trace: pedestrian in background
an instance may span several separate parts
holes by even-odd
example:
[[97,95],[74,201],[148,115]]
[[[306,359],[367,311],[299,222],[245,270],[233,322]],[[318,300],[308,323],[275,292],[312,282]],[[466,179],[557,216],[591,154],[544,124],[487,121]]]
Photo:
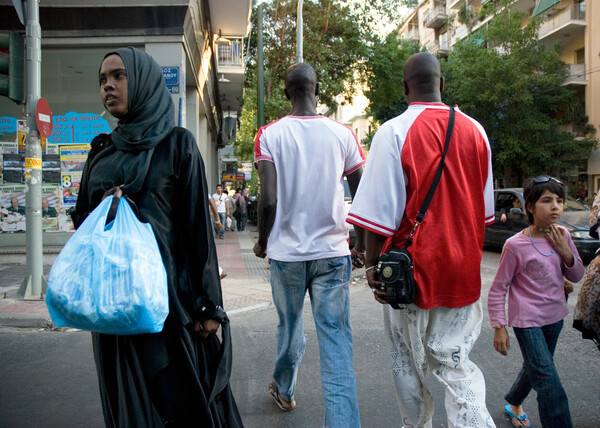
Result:
[[220,221],[224,226],[219,230],[215,227],[215,231],[218,235],[219,239],[224,239],[224,228],[227,228],[227,219],[230,214],[228,199],[229,199],[228,195],[223,192],[223,186],[219,183],[216,187],[216,192],[211,196],[216,206]]
[[[527,181],[524,188],[525,207],[529,224],[528,228],[508,239],[504,245],[498,269],[488,296],[488,307],[491,324],[495,329],[494,348],[503,355],[507,355],[510,348],[510,343],[506,325],[512,326],[523,357],[523,366],[515,382],[504,398],[509,403],[504,407],[515,427],[529,427],[531,423],[521,405],[533,387],[537,394],[538,408],[542,427],[568,428],[572,426],[567,397],[559,378],[553,357],[564,319],[568,312],[564,287],[564,277],[573,282],[580,281],[584,272],[583,263],[573,243],[569,232],[557,223],[564,209],[565,190],[562,182],[554,177],[541,176]],[[508,294],[508,324],[505,317],[505,306],[506,294]]]
[[[84,169],[77,203],[72,215],[75,227],[79,227],[91,211],[106,197],[112,194],[117,198],[126,195],[135,208],[140,221],[150,223],[154,232],[168,277],[169,313],[161,333],[129,336],[91,333],[105,423],[107,427],[161,427],[166,426],[241,427],[242,423],[229,384],[231,369],[231,352],[228,319],[222,307],[222,295],[218,272],[217,257],[207,204],[208,193],[203,161],[194,138],[190,131],[174,126],[174,107],[159,65],[145,52],[129,47],[108,53],[101,64],[99,74],[100,94],[106,110],[118,119],[118,127],[110,134],[100,134],[91,142],[91,149]],[[220,326],[223,334],[223,344],[215,335]]]
[[248,218],[248,209],[247,211],[248,204],[248,200],[247,196],[248,192],[247,189],[238,188],[234,197],[235,205],[235,214],[237,225],[237,231],[244,231]]
[[484,378],[479,368],[468,357],[480,333],[483,316],[480,271],[485,225],[493,223],[494,207],[491,152],[486,134],[480,124],[456,108],[455,120],[442,174],[422,224],[418,227],[409,251],[414,262],[414,277],[418,292],[414,301],[398,311],[387,304],[374,271],[381,252],[405,247],[405,240],[415,226],[415,220],[433,180],[441,158],[449,126],[450,108],[440,101],[444,83],[438,60],[430,53],[418,53],[407,59],[403,72],[404,94],[409,107],[403,114],[383,124],[374,136],[366,168],[348,217],[348,222],[366,229],[366,276],[376,300],[383,304],[384,327],[389,347],[398,401],[404,426],[430,427],[433,414],[433,400],[425,382],[429,370],[445,386],[448,427],[495,427],[486,407]]
[[[285,74],[285,93],[292,105],[291,114],[261,128],[255,140],[255,162],[260,178],[260,200],[258,210],[258,241],[253,249],[257,256],[270,258],[271,289],[279,320],[277,328],[277,355],[269,392],[281,410],[291,410],[297,405],[294,398],[298,367],[305,351],[306,341],[303,330],[303,308],[305,293],[309,293],[319,343],[321,376],[325,410],[324,426],[334,428],[351,428],[360,426],[356,381],[353,363],[352,333],[350,323],[349,284],[351,273],[351,253],[348,244],[348,226],[345,222],[344,191],[343,179],[346,175],[353,196],[360,180],[364,156],[354,133],[347,127],[316,113],[319,88],[315,71],[308,63],[297,63],[288,68]],[[364,246],[362,231],[357,228],[357,240],[352,256],[360,259]]]

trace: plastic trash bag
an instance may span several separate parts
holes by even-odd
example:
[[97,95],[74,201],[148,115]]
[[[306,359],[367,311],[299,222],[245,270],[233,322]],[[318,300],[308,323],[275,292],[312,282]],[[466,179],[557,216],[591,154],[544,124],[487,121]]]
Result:
[[72,327],[109,334],[126,335],[161,332],[169,311],[168,300],[167,277],[158,246],[150,224],[140,222],[124,197],[120,198],[115,219],[106,226],[106,221],[113,197],[106,198],[87,218],[66,244],[56,259],[50,271],[45,301],[54,324],[58,327]]

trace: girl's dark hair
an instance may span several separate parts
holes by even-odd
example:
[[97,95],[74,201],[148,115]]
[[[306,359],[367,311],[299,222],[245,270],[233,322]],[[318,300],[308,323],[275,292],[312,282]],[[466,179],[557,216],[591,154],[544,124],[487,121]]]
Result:
[[529,224],[534,224],[533,214],[529,210],[530,207],[532,210],[535,204],[546,190],[559,196],[564,202],[565,196],[565,191],[564,184],[559,180],[553,177],[545,176],[542,176],[528,179],[525,183],[523,194],[525,201],[525,209]]

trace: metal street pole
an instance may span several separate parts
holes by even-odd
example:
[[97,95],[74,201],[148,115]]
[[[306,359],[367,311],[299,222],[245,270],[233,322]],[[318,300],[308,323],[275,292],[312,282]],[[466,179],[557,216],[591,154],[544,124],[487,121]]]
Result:
[[41,189],[42,175],[42,157],[39,131],[37,127],[35,113],[37,103],[41,95],[41,27],[39,23],[39,0],[27,0],[26,43],[26,59],[27,81],[26,112],[28,133],[27,134],[25,162],[26,224],[26,250],[27,274],[18,293],[26,299],[43,299],[43,287],[45,283],[43,276],[42,219]]
[[302,17],[303,0],[298,0],[297,11],[297,46],[296,63],[303,63],[303,15]]
[[257,45],[258,51],[257,55],[258,75],[258,85],[257,92],[258,96],[257,105],[258,109],[257,116],[257,121],[258,129],[265,125],[264,108],[264,63],[263,40],[263,4],[261,3],[258,7],[258,12],[257,19],[258,23],[257,28]]

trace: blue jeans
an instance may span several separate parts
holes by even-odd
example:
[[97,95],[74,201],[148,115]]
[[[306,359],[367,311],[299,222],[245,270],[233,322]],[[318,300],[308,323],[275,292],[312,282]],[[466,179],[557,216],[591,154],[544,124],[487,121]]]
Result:
[[303,330],[303,309],[304,299],[307,289],[310,297],[320,351],[320,368],[325,411],[324,427],[340,428],[359,427],[360,421],[357,397],[357,389],[353,363],[352,333],[350,324],[349,283],[351,272],[350,256],[339,257],[300,262],[282,262],[271,260],[270,269],[273,300],[278,312],[279,322],[277,329],[277,354],[273,377],[283,398],[289,400],[294,396],[298,367],[304,354],[306,343]]
[[223,227],[219,232],[215,226],[215,232],[218,232],[219,236],[224,236],[224,232],[226,227],[227,227],[226,222],[226,213],[224,213],[218,212],[219,220],[221,223]]
[[523,367],[510,390],[504,398],[508,403],[516,406],[521,405],[529,393],[533,388],[537,393],[538,408],[542,426],[545,427],[568,428],[572,426],[567,396],[561,383],[555,366],[553,357],[559,335],[563,326],[563,321],[541,327],[523,328],[513,328],[520,347],[524,362]]

